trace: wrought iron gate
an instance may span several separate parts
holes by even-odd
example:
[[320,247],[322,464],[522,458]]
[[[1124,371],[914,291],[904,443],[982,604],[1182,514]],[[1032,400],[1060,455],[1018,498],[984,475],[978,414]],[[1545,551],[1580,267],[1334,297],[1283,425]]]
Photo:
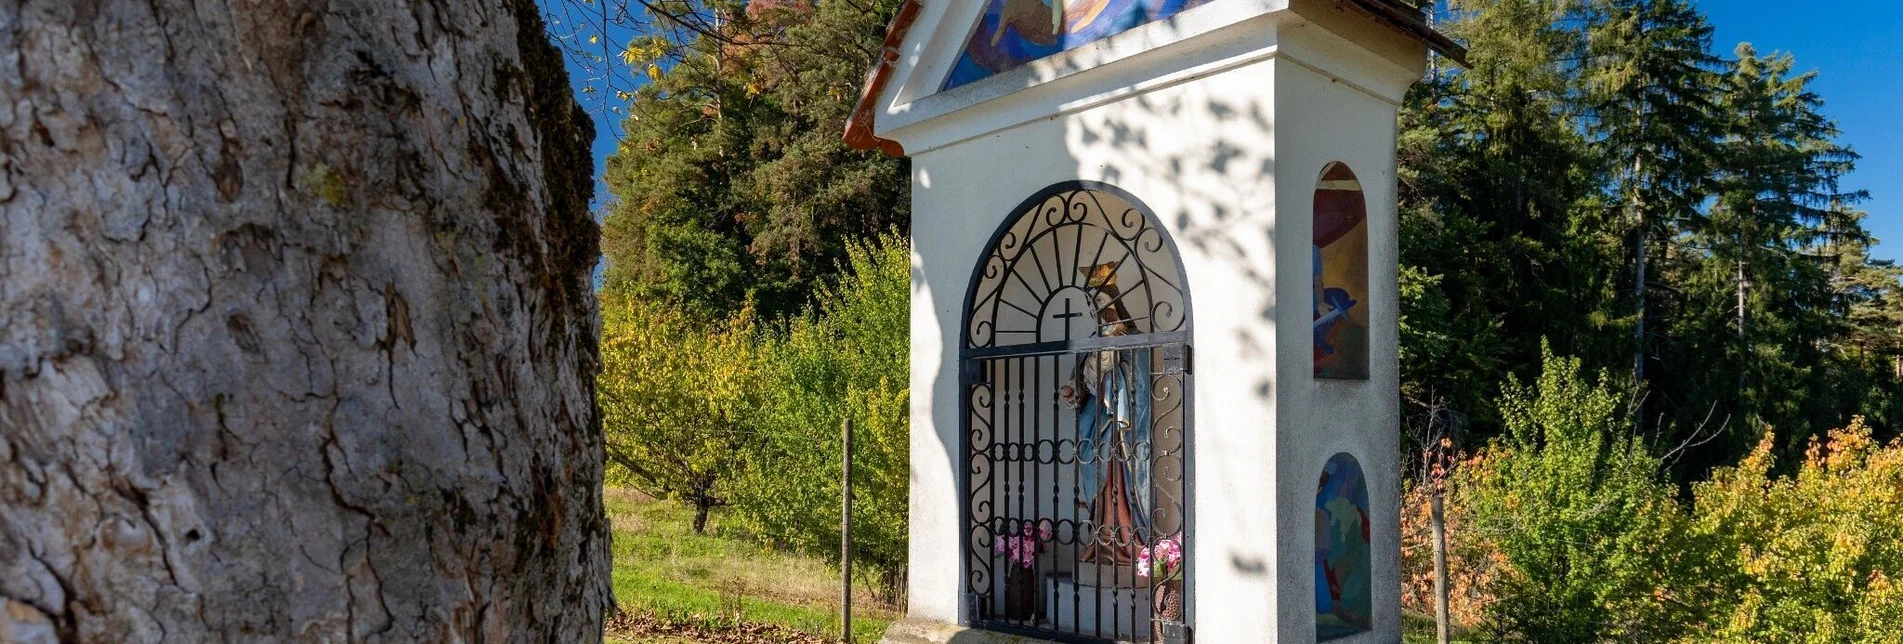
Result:
[[1070,641],[1179,642],[1187,640],[1189,537],[1190,357],[1187,296],[1175,252],[1149,212],[1128,195],[1103,184],[1073,182],[1051,187],[1026,202],[999,232],[973,280],[963,357],[966,568],[969,618],[975,626]]

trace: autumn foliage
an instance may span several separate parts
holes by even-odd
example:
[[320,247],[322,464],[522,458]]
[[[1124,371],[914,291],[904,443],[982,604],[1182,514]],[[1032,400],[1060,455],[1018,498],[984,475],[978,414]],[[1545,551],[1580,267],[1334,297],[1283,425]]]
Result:
[[1713,549],[1710,572],[1696,581],[1710,610],[1700,641],[1747,642],[1903,642],[1903,440],[1879,445],[1860,416],[1844,428],[1830,431],[1826,440],[1812,440],[1800,468],[1789,476],[1773,476],[1774,439],[1768,431],[1755,449],[1739,466],[1718,469],[1710,480],[1694,485],[1695,511],[1688,527],[1688,541]]
[[[1447,476],[1446,521],[1449,538],[1450,613],[1456,623],[1500,640],[1549,642],[1646,641],[1711,642],[1903,642],[1903,440],[1880,445],[1860,417],[1810,444],[1803,461],[1784,474],[1777,471],[1775,434],[1767,429],[1754,452],[1734,467],[1720,468],[1685,495],[1666,482],[1659,457],[1631,432],[1617,382],[1584,379],[1576,361],[1547,355],[1545,372],[1533,386],[1510,384],[1502,401],[1510,433],[1462,462]],[[1434,601],[1427,485],[1415,485],[1403,500],[1403,606],[1431,613]]]

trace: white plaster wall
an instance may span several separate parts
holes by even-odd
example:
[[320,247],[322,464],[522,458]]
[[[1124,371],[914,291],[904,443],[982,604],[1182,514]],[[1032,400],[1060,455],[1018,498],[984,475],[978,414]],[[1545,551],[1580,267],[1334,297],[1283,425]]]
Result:
[[[1275,520],[1281,533],[1292,537],[1278,554],[1280,592],[1305,600],[1279,603],[1280,642],[1314,642],[1314,501],[1322,465],[1336,453],[1347,452],[1358,461],[1367,480],[1374,570],[1371,576],[1375,630],[1336,642],[1399,642],[1399,442],[1396,284],[1397,248],[1394,145],[1395,105],[1305,65],[1297,55],[1278,60],[1279,120],[1305,126],[1284,128],[1277,142],[1282,231],[1276,244],[1283,273],[1302,276],[1277,283],[1278,298],[1289,305],[1277,307],[1281,341],[1301,348],[1280,354],[1279,411],[1276,450],[1284,467],[1277,477],[1279,493],[1287,500]],[[1320,171],[1331,161],[1345,162],[1360,180],[1367,206],[1369,231],[1370,378],[1366,380],[1318,380],[1312,376],[1312,302],[1311,265],[1313,193]]]
[[1265,316],[1273,277],[1269,243],[1275,197],[1270,177],[1272,67],[1258,63],[1218,76],[1160,89],[1056,119],[1038,121],[914,157],[914,222],[915,283],[912,370],[915,395],[911,613],[947,621],[959,618],[960,527],[958,474],[947,455],[958,452],[959,400],[956,365],[967,285],[983,244],[1023,198],[1052,183],[1076,178],[1106,181],[1128,190],[1158,214],[1182,255],[1190,289],[1195,358],[1194,492],[1192,584],[1222,591],[1192,594],[1199,642],[1237,641],[1219,635],[1269,632],[1273,520],[1271,437],[1274,419],[1271,391],[1274,326]]
[[[1398,641],[1398,458],[1395,344],[1394,103],[1407,76],[1372,54],[1338,50],[1316,63],[1302,59],[1345,44],[1285,16],[1214,34],[1177,52],[1191,73],[1158,74],[1168,49],[1142,55],[1122,65],[1059,80],[1048,95],[1074,97],[1044,104],[1050,115],[965,139],[946,131],[984,132],[987,117],[1019,122],[1036,97],[967,113],[907,134],[913,155],[912,452],[910,611],[915,618],[962,621],[961,406],[957,363],[971,272],[991,234],[1026,196],[1060,180],[1092,179],[1120,186],[1155,211],[1182,255],[1193,310],[1194,386],[1191,617],[1199,643],[1313,642],[1313,501],[1320,464],[1339,450],[1354,454],[1368,475],[1376,565],[1376,631],[1347,641]],[[1309,207],[1317,174],[1330,159],[1349,162],[1366,190],[1371,226],[1372,377],[1369,381],[1317,383],[1311,378]]]

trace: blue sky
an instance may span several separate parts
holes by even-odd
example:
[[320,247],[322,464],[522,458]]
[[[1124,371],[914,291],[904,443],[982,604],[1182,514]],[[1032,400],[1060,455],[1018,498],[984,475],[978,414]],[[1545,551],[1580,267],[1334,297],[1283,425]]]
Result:
[[[1877,257],[1903,260],[1903,129],[1895,121],[1903,107],[1903,13],[1890,4],[1864,0],[1815,0],[1804,3],[1764,0],[1696,0],[1715,28],[1713,49],[1728,57],[1738,42],[1750,42],[1763,54],[1774,50],[1793,53],[1800,71],[1816,71],[1819,75],[1811,87],[1825,100],[1825,114],[1839,123],[1842,139],[1864,157],[1844,187],[1868,189],[1871,199],[1860,206],[1870,214],[1865,224],[1883,243],[1874,251]],[[603,118],[599,96],[583,97],[584,104],[596,118],[597,137],[593,149],[599,178],[604,158],[615,149],[614,130]],[[578,89],[586,82],[584,72],[571,65],[570,74]],[[618,29],[610,41],[624,43],[629,33]],[[603,191],[598,181],[597,204]],[[545,7],[560,3],[542,0]]]
[[1738,42],[1750,42],[1762,54],[1774,50],[1792,53],[1798,70],[1819,72],[1811,87],[1825,100],[1824,113],[1837,122],[1842,132],[1841,140],[1864,157],[1844,187],[1868,189],[1871,199],[1860,206],[1869,213],[1865,226],[1883,242],[1874,253],[1878,257],[1903,260],[1903,129],[1896,120],[1903,111],[1903,15],[1893,4],[1861,0],[1816,0],[1800,3],[1765,0],[1702,0],[1697,2],[1715,29],[1713,49],[1727,57]]

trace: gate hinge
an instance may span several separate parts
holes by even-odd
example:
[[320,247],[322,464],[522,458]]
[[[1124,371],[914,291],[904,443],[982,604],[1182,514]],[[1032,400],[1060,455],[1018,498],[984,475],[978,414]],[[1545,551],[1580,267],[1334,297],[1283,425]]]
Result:
[[1164,372],[1189,374],[1193,373],[1193,354],[1192,347],[1188,345],[1175,345],[1164,348]]
[[1193,640],[1191,627],[1181,622],[1166,622],[1161,623],[1162,644],[1190,644]]

